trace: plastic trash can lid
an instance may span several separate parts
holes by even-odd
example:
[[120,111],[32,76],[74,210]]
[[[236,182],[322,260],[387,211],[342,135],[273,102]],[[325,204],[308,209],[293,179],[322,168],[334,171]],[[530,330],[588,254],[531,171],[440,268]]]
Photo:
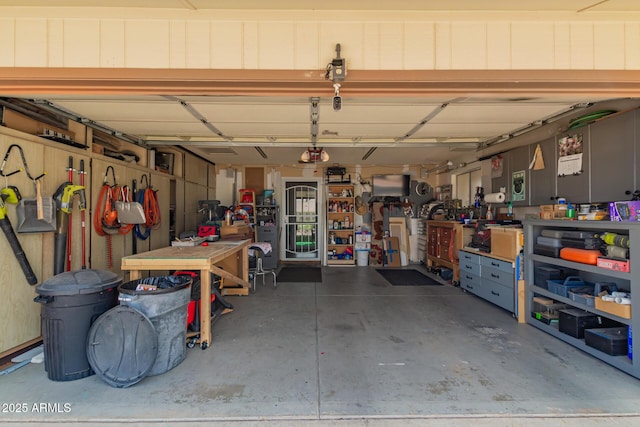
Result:
[[118,388],[126,388],[139,382],[147,375],[154,365],[158,352],[158,338],[157,333],[150,319],[140,312],[128,306],[118,306],[102,314],[93,324],[88,334],[86,351],[89,364],[98,376],[108,384]]
[[110,271],[90,269],[79,270],[61,273],[50,278],[36,287],[36,291],[41,295],[55,296],[85,294],[97,293],[107,289],[115,287],[121,282],[121,278],[116,274]]

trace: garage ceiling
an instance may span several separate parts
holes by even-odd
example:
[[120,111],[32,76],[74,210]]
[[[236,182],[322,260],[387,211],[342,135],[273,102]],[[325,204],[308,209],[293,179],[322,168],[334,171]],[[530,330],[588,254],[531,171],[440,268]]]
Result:
[[[570,98],[524,98],[520,99],[478,98],[366,98],[344,99],[341,111],[333,111],[330,96],[318,100],[316,146],[324,148],[330,156],[330,163],[381,165],[432,164],[475,156],[480,145],[488,141],[494,141],[539,121],[548,119],[570,110],[577,113],[573,106],[589,100]],[[276,165],[297,164],[302,152],[313,145],[312,128],[313,100],[304,97],[218,96],[130,96],[126,98],[98,96],[77,97],[49,97],[46,103],[134,138],[140,138],[151,145],[181,145],[219,164]],[[374,151],[364,160],[365,154],[375,147]],[[255,147],[259,147],[267,157],[262,156]]]
[[[508,136],[539,127],[560,117],[566,122],[572,117],[588,112],[574,106],[594,105],[590,110],[604,108],[596,104],[606,99],[581,96],[506,96],[498,92],[481,96],[448,96],[440,95],[411,97],[345,95],[341,111],[333,111],[330,95],[322,97],[261,95],[229,96],[77,95],[45,96],[35,102],[51,106],[152,145],[183,145],[190,150],[219,164],[274,165],[296,165],[302,152],[313,145],[324,148],[330,156],[330,163],[379,165],[436,164],[449,160],[456,162],[477,159],[479,147],[502,141]],[[293,9],[351,10],[498,11],[510,12],[528,10],[569,12],[578,13],[640,11],[638,0],[541,0],[534,2],[456,0],[411,0],[352,2],[326,0],[322,2],[295,0],[264,1],[260,0],[117,0],[106,2],[96,0],[0,0],[0,6],[67,7],[105,7],[168,8],[196,10],[215,9]],[[628,99],[622,108],[630,108]]]

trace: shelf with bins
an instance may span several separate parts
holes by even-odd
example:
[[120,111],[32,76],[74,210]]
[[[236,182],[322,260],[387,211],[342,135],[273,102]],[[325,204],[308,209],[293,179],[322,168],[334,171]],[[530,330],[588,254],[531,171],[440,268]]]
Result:
[[240,189],[239,192],[238,203],[238,207],[246,213],[247,217],[247,221],[253,231],[254,236],[254,240],[257,241],[256,212],[256,200],[255,191],[248,189]]
[[[526,287],[525,312],[529,324],[633,376],[640,378],[640,357],[631,358],[626,354],[612,355],[586,343],[582,336],[573,336],[560,328],[556,316],[536,314],[541,310],[545,310],[545,303],[555,308],[576,309],[580,315],[595,317],[601,326],[590,326],[590,328],[601,328],[619,326],[624,331],[628,326],[632,332],[640,330],[640,309],[637,304],[630,306],[630,315],[617,315],[613,311],[598,309],[593,303],[595,299],[581,297],[576,293],[559,294],[549,289],[543,275],[536,277],[536,271],[544,270],[553,271],[564,271],[565,275],[580,277],[585,283],[598,283],[608,286],[615,285],[618,290],[640,295],[640,224],[627,222],[542,220],[528,220],[524,222],[525,242],[525,263],[524,267]],[[587,231],[597,233],[609,232],[628,236],[630,244],[629,253],[630,267],[629,272],[618,271],[604,268],[594,265],[576,262],[536,253],[535,243],[543,230],[574,231]],[[633,338],[631,342],[632,353],[640,354],[640,345]],[[624,343],[624,332],[620,338]]]
[[354,223],[355,217],[355,207],[354,186],[350,184],[328,184],[327,189],[326,219],[327,265],[354,265],[355,261],[354,257],[355,227]]

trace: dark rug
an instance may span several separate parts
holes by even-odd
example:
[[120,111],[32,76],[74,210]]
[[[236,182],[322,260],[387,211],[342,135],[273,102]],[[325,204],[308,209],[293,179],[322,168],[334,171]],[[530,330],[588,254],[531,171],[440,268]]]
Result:
[[277,282],[322,282],[322,277],[321,268],[317,267],[283,267],[277,275]]
[[384,268],[375,270],[382,275],[392,286],[421,286],[442,285],[442,284],[430,278],[417,270],[409,269],[396,269]]

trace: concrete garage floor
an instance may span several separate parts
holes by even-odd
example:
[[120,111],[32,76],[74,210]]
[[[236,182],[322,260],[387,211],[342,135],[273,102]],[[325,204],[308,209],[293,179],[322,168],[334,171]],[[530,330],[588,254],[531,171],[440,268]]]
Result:
[[[556,426],[583,425],[619,426],[640,425],[640,381],[526,324],[520,324],[507,312],[453,286],[393,287],[371,267],[323,268],[323,283],[278,283],[277,289],[258,281],[257,292],[247,297],[228,297],[236,309],[215,322],[212,347],[206,350],[188,349],[185,362],[165,374],[148,378],[127,389],[112,388],[95,375],[78,381],[56,382],[48,380],[42,364],[32,364],[0,378],[0,423],[39,425],[51,423],[103,425],[152,425],[181,426],[213,423],[217,425],[330,426],[527,426],[550,422]],[[33,403],[58,404],[60,409],[41,413],[32,411]],[[8,403],[27,403],[27,413],[6,412]],[[425,270],[418,264],[410,267]]]

